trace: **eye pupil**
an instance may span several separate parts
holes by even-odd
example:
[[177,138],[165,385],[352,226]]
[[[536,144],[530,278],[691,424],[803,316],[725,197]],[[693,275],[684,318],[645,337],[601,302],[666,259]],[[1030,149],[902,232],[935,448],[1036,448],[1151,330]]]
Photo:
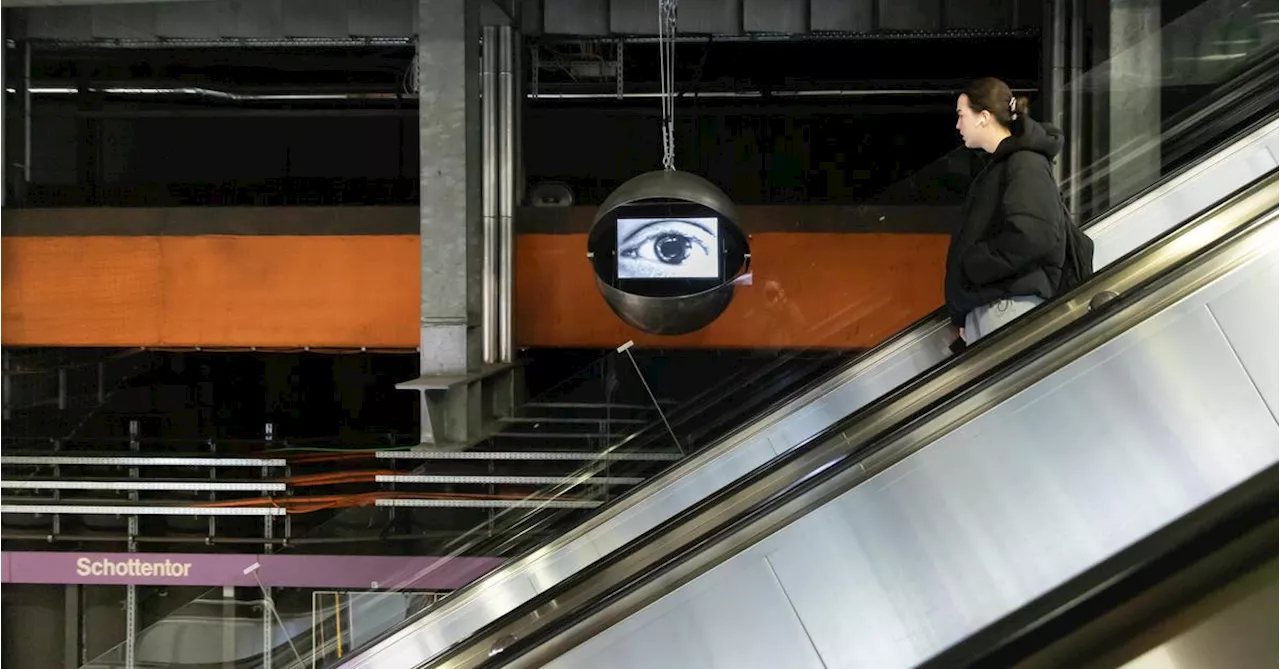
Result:
[[655,254],[660,261],[667,264],[677,264],[682,262],[688,257],[692,244],[688,238],[682,235],[672,234],[663,234],[654,241],[654,248]]

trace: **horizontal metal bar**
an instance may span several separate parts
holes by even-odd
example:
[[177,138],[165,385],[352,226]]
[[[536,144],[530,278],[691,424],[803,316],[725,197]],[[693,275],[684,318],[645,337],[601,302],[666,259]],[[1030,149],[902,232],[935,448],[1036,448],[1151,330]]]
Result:
[[186,48],[234,48],[303,47],[318,48],[385,47],[402,47],[411,48],[416,44],[413,36],[387,36],[378,37],[319,38],[315,37],[279,38],[222,38],[212,39],[198,38],[134,39],[124,38],[89,40],[49,40],[31,39],[32,51],[76,49],[163,49]]
[[547,401],[549,402],[532,402],[522,405],[526,407],[555,408],[578,409],[624,409],[643,410],[654,409],[655,407],[651,405],[646,405],[615,403],[564,402]]
[[[125,38],[90,40],[31,40],[32,50],[101,49],[244,48],[297,47],[349,48],[354,47],[398,47],[411,48],[416,44],[413,36],[380,36],[375,37],[321,38],[316,37],[294,38],[201,38],[131,39]],[[828,41],[953,40],[991,39],[996,37],[1029,38],[1040,35],[1039,29],[1027,28],[1015,30],[958,30],[927,32],[868,32],[830,31],[799,33],[751,33],[740,35],[677,35],[669,39],[679,43],[798,42]],[[557,43],[615,44],[619,41],[629,44],[657,43],[657,36],[638,36],[618,35],[605,38],[594,38],[541,36],[541,41],[552,44]]]
[[547,438],[570,439],[595,438],[606,438],[610,437],[621,436],[613,433],[603,432],[583,432],[577,433],[555,432],[521,432],[503,431],[492,436],[497,437],[520,438]]
[[675,461],[684,457],[679,453],[644,452],[624,453],[603,453],[591,451],[377,451],[374,457],[392,459],[447,460],[527,460],[572,461]]
[[[951,96],[955,94],[954,90],[939,88],[932,89],[827,89],[792,91],[770,91],[767,95],[761,91],[689,91],[678,93],[677,98],[690,100],[703,99],[733,99],[748,98],[752,99],[798,97],[877,97],[926,96],[930,95]],[[654,99],[662,97],[661,92],[634,92],[621,94],[603,92],[595,93],[565,93],[540,92],[527,94],[528,99],[547,100],[595,99]],[[1015,93],[1035,93],[1038,89],[1028,88],[1014,89]]]
[[648,424],[648,420],[636,418],[608,418],[600,417],[596,418],[584,417],[527,416],[502,417],[499,422],[510,423],[538,423],[542,422],[553,423],[580,424],[598,424],[603,422],[631,424]]
[[[925,32],[892,32],[814,31],[803,33],[787,33],[755,32],[737,35],[677,35],[667,38],[678,43],[733,43],[752,42],[765,43],[788,42],[855,41],[944,40],[987,39],[998,37],[1027,38],[1039,36],[1040,32],[1038,27],[1014,30],[956,30]],[[620,40],[628,44],[649,44],[658,42],[658,36],[620,36],[615,37],[583,39],[570,36],[558,37],[542,36],[540,41],[547,43],[580,43],[613,44]]]
[[305,108],[278,108],[206,107],[204,108],[170,109],[108,109],[96,111],[77,110],[73,112],[63,114],[55,113],[41,114],[42,117],[109,119],[110,118],[214,118],[233,117],[237,118],[316,117],[409,117],[418,115],[415,108],[369,108],[349,107],[309,109]]
[[[100,92],[115,96],[134,96],[151,98],[170,97],[198,97],[230,102],[310,102],[363,100],[412,101],[417,99],[416,94],[377,93],[250,94],[234,93],[207,89],[185,88],[147,89],[107,88]],[[788,90],[772,90],[767,93],[758,90],[726,91],[691,90],[677,93],[677,98],[684,100],[713,99],[742,99],[819,97],[889,97],[950,96],[955,94],[955,89],[941,88],[883,88]],[[193,116],[230,112],[245,115],[279,115],[284,114],[305,115],[360,114],[378,116],[415,114],[414,108],[360,108],[344,107],[329,109],[221,108],[220,107],[173,110],[102,110],[93,112],[78,110],[64,116],[84,117],[151,116],[159,117],[176,115]],[[536,93],[527,93],[525,98],[541,100],[574,100],[658,99],[664,94],[656,91],[608,92],[556,92],[544,89]],[[33,96],[73,96],[80,93],[76,88],[50,87],[30,90]],[[1013,88],[1014,93],[1035,94],[1039,88]]]
[[376,500],[376,506],[385,507],[465,508],[522,508],[545,509],[585,509],[596,508],[605,503],[601,500],[500,500],[434,499],[410,499],[394,498]]
[[490,476],[486,475],[468,476],[428,475],[378,475],[375,481],[379,483],[458,484],[497,484],[520,485],[560,485],[583,484],[616,485],[636,485],[646,480],[640,477],[594,477],[589,475],[575,476]]
[[184,457],[173,457],[157,456],[151,457],[115,456],[95,456],[91,457],[71,456],[0,456],[0,466],[35,465],[77,465],[100,466],[189,466],[212,467],[284,467],[288,463],[283,459]]
[[207,507],[171,506],[88,505],[23,504],[0,504],[0,514],[42,514],[130,516],[143,515],[166,516],[278,516],[286,514],[286,510],[279,507]]
[[[159,99],[170,97],[202,97],[227,102],[297,102],[369,100],[395,101],[409,96],[395,92],[324,92],[302,93],[242,93],[210,88],[165,86],[159,87],[107,87],[82,89],[65,86],[49,86],[28,88],[30,95],[41,96],[76,95],[84,93]],[[16,93],[16,89],[5,89],[9,93]]]
[[281,482],[230,482],[208,481],[108,481],[64,480],[0,480],[0,489],[53,490],[156,490],[179,491],[239,491],[262,492],[281,492],[287,489],[286,484]]

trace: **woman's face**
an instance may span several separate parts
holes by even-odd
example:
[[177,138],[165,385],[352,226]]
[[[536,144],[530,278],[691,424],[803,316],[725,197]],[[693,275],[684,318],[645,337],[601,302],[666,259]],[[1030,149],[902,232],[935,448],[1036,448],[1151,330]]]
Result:
[[972,149],[982,149],[986,144],[985,140],[990,133],[992,120],[988,112],[975,113],[969,105],[969,100],[966,95],[962,94],[958,98],[956,106],[957,123],[955,127],[963,139],[966,147]]

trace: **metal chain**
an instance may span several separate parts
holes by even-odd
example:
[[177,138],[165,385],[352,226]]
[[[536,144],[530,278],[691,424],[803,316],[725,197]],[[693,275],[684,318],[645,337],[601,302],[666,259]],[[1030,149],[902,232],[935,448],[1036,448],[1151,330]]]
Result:
[[537,99],[539,95],[539,76],[541,65],[540,66],[539,49],[537,44],[530,47],[531,53],[530,63],[532,71],[531,92],[531,97]]
[[663,168],[669,171],[675,170],[674,154],[675,150],[674,111],[675,94],[674,90],[676,19],[678,0],[659,0],[659,42],[663,135]]
[[616,94],[618,100],[622,100],[624,96],[624,40],[619,37],[616,41]]

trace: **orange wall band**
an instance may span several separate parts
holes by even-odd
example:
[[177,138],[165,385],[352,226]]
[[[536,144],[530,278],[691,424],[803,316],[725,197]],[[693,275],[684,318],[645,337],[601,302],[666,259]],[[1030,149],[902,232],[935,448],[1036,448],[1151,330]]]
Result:
[[[2,239],[3,264],[2,343],[11,346],[61,346],[414,348],[418,337],[418,236],[224,236],[6,237]],[[585,235],[519,235],[516,250],[516,339],[520,347],[612,347],[633,338],[641,346],[774,348],[813,347],[861,348],[872,345],[940,305],[945,235],[874,233],[760,233],[752,238],[754,285],[740,287],[730,308],[715,322],[699,332],[674,338],[641,334],[616,318],[598,294],[585,254]]]

